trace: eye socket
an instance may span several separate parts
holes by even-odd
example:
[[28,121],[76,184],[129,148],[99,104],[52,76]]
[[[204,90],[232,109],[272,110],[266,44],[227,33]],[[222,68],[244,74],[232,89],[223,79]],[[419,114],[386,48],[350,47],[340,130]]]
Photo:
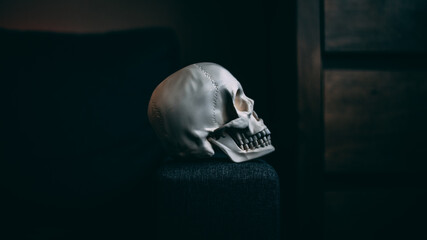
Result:
[[249,111],[249,108],[248,101],[245,101],[242,97],[242,95],[244,95],[241,89],[238,89],[237,93],[236,91],[236,96],[234,100],[234,105],[237,110],[242,111]]

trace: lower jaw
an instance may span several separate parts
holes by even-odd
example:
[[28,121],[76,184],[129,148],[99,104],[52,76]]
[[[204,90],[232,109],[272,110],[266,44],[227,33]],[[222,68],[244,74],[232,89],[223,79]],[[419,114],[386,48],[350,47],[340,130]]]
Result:
[[212,138],[208,138],[208,141],[212,144],[216,146],[223,151],[226,155],[230,157],[231,160],[235,162],[242,162],[250,160],[261,157],[274,151],[275,149],[271,144],[266,146],[253,149],[244,150],[238,147],[236,143],[233,139],[228,133],[224,133],[224,137],[217,139]]

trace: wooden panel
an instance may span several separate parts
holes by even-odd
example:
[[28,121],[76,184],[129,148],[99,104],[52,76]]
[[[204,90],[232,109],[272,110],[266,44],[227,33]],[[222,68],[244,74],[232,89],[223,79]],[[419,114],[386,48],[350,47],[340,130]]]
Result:
[[324,240],[343,240],[362,239],[366,240],[375,239],[427,239],[427,232],[424,230],[427,225],[427,221],[425,217],[427,213],[427,191],[419,189],[390,189],[386,190],[378,190],[354,192],[349,191],[345,192],[326,192],[324,201],[325,203]]
[[324,5],[325,17],[324,21],[325,27],[325,51],[383,51],[414,52],[421,51],[426,52],[427,48],[427,36],[426,32],[427,24],[427,1],[423,0],[325,0]]
[[417,172],[427,171],[427,71],[407,71],[403,72],[381,71],[341,71],[327,70],[325,76],[325,171],[332,172]]

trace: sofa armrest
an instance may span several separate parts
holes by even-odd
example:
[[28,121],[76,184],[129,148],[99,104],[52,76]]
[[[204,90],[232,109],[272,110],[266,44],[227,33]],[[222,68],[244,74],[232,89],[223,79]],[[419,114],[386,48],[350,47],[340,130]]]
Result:
[[260,160],[256,160],[238,164],[227,161],[214,160],[191,162],[169,163],[162,166],[156,174],[158,186],[157,201],[158,215],[157,222],[159,239],[279,239],[279,180],[276,172],[267,162]]

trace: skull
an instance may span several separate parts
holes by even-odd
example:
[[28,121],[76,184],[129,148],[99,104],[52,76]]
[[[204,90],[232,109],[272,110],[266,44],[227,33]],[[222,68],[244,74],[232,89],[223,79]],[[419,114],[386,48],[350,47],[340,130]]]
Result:
[[240,83],[232,75],[228,70],[215,63],[196,63],[188,66],[172,74],[158,85],[154,91],[149,102],[148,113],[149,120],[157,135],[165,148],[174,156],[203,158],[213,156],[216,150],[220,149],[235,162],[241,162],[253,159],[264,155],[273,152],[274,148],[271,143],[270,132],[263,122],[253,110],[254,101],[245,95]]

